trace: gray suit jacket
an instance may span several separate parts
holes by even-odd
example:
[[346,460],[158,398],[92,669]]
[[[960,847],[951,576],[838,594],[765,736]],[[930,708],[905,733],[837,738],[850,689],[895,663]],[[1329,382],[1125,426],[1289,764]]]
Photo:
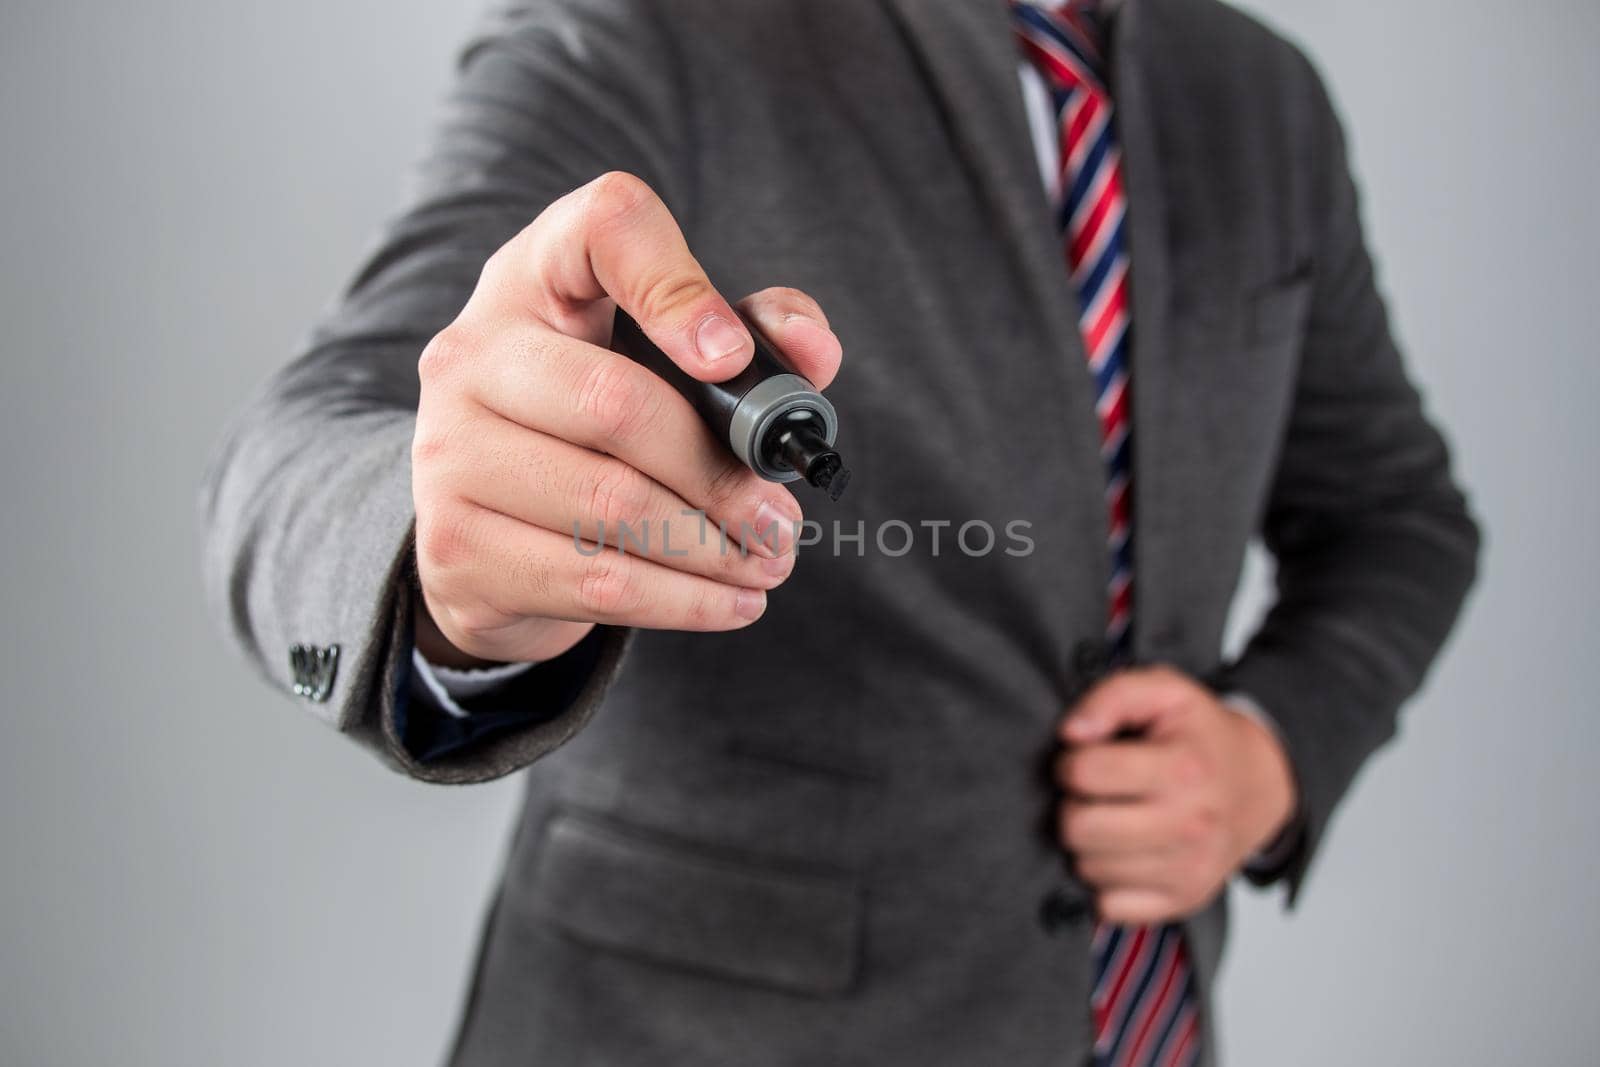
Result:
[[[1094,672],[1106,585],[1102,475],[1075,310],[1027,132],[1004,5],[997,0],[541,0],[501,14],[470,47],[415,197],[302,357],[277,375],[235,423],[206,494],[210,583],[239,643],[287,691],[292,644],[342,647],[320,715],[409,774],[438,783],[483,781],[537,762],[455,1051],[458,1064],[1066,1064],[1086,1058],[1089,911],[1042,824],[1053,798],[1042,771],[1058,718]],[[1318,79],[1299,51],[1214,0],[1130,0],[1116,22],[1113,77],[1130,191],[1136,444],[1137,654],[1251,694],[1275,717],[1299,778],[1305,830],[1283,874],[1293,892],[1352,776],[1382,742],[1444,639],[1475,569],[1477,533],[1391,340],[1364,243],[1338,124]],[[421,347],[462,306],[485,258],[556,197],[610,168],[637,172],[665,196],[711,275],[729,295],[786,283],[817,296],[847,349],[833,397],[856,478],[842,504],[806,497],[810,518],[868,530],[864,552],[807,553],[758,626],[732,635],[606,632],[597,668],[571,704],[462,754],[420,765],[399,742],[395,718],[410,645],[404,571],[413,520],[408,460]],[[921,538],[905,557],[878,551],[871,532],[891,520],[1031,522],[1032,554],[970,556]],[[1248,541],[1259,533],[1276,556],[1279,603],[1240,660],[1220,662],[1221,631]],[[1188,925],[1207,999],[1226,924],[1221,900]]]

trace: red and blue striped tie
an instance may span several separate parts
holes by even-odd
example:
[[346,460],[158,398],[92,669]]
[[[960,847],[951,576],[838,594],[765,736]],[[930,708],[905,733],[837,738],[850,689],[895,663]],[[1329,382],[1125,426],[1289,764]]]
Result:
[[[1048,6],[1011,0],[1013,23],[1023,54],[1037,67],[1052,95],[1059,122],[1061,158],[1053,198],[1080,313],[1079,323],[1093,380],[1107,482],[1111,568],[1107,638],[1113,663],[1127,663],[1130,654],[1133,593],[1131,488],[1130,335],[1129,264],[1125,239],[1126,194],[1103,59],[1104,35],[1095,0],[1073,0]],[[1186,1067],[1199,1059],[1197,997],[1181,926],[1124,927],[1100,923],[1094,934],[1091,1007],[1095,1028],[1095,1067]]]

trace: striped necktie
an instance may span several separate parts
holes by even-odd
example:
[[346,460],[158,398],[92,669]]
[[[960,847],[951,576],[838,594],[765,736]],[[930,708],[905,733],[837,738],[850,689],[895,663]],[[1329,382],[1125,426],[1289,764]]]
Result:
[[[1012,21],[1023,55],[1037,68],[1049,88],[1057,112],[1061,161],[1052,195],[1079,312],[1079,324],[1093,381],[1107,481],[1108,537],[1111,560],[1107,637],[1113,663],[1128,663],[1131,644],[1133,574],[1131,492],[1130,330],[1129,263],[1125,239],[1126,194],[1103,58],[1105,38],[1095,0],[1073,0],[1048,6],[1011,0]],[[1093,937],[1092,1015],[1095,1028],[1095,1067],[1187,1067],[1198,1059],[1198,1002],[1181,926],[1124,927],[1100,923]]]

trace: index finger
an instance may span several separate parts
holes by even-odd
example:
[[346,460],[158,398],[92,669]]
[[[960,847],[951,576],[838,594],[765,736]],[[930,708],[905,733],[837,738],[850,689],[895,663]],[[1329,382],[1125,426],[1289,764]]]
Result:
[[1122,731],[1153,728],[1192,697],[1195,691],[1195,684],[1174,671],[1161,667],[1139,667],[1121,670],[1100,681],[1082,698],[1061,723],[1059,735],[1066,743],[1079,745],[1107,741]]
[[739,310],[748,315],[755,328],[765,336],[784,363],[820,390],[829,386],[839,370],[842,354],[840,340],[832,331],[820,305],[806,293],[788,287],[773,287],[747,296],[737,303]]
[[1163,746],[1145,741],[1114,741],[1066,749],[1057,756],[1055,769],[1058,784],[1071,795],[1100,800],[1132,800],[1145,798],[1159,792],[1170,777],[1170,755]]

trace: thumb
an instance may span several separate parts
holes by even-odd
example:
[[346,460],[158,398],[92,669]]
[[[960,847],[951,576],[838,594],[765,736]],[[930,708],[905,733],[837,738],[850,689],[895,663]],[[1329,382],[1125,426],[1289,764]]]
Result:
[[642,334],[682,371],[704,382],[724,381],[738,374],[751,360],[755,345],[746,325],[711,283],[667,206],[646,183],[634,176],[613,171],[558,200],[514,240],[510,261],[518,273],[507,285],[490,287],[504,298],[532,299],[549,324],[564,332],[559,324],[588,314],[585,325],[597,325],[592,316],[607,298],[636,324]]
[[1190,692],[1190,683],[1180,675],[1162,668],[1142,668],[1118,672],[1103,680],[1084,696],[1063,721],[1059,732],[1062,740],[1074,746],[1108,742],[1124,731],[1156,729],[1182,707]]

